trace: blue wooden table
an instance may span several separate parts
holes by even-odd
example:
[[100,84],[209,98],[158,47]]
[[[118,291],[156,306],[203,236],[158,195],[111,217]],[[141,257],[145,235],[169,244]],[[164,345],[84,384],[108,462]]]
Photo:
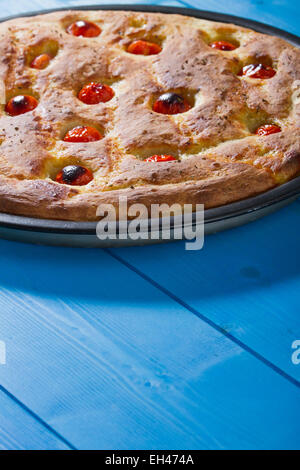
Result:
[[[300,205],[298,201],[288,207],[257,222],[206,238],[204,250],[197,252],[185,251],[182,242],[151,247],[102,250],[43,247],[0,241],[1,270],[0,279],[0,449],[203,449],[300,448],[300,366],[292,361],[292,343],[300,338],[300,259],[299,255]],[[186,6],[191,4],[202,9],[220,11],[263,21],[298,34],[299,3],[286,0],[228,0],[222,4],[217,0],[188,0],[171,2],[159,1],[155,3]],[[99,3],[95,1],[39,0],[8,2],[1,0],[1,16],[30,10],[60,6]],[[6,346],[6,364],[1,364],[1,346],[3,363],[4,342]]]

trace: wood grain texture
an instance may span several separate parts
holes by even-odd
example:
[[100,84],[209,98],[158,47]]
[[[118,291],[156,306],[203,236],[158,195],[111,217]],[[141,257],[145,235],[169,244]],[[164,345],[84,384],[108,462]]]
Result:
[[[135,250],[125,249],[113,250],[116,254],[163,286],[207,318],[257,352],[299,381],[300,377],[300,369],[291,362],[291,343],[300,336],[299,298],[300,278],[299,234],[300,224],[300,203],[296,202],[291,206],[261,220],[233,230],[206,237],[204,249],[198,252],[185,251],[183,243],[140,248]],[[163,270],[159,267],[162,262]]]
[[23,409],[4,393],[0,391],[0,450],[69,450],[69,447],[56,437],[33,417],[29,415],[27,411]]
[[169,448],[287,448],[296,443],[297,430],[299,390],[266,366],[118,262],[101,250],[89,250],[35,247],[9,242],[0,242],[0,255],[7,270],[0,272],[0,286],[1,335],[7,344],[9,364],[5,371],[0,368],[0,382],[13,394],[76,447],[118,449]]

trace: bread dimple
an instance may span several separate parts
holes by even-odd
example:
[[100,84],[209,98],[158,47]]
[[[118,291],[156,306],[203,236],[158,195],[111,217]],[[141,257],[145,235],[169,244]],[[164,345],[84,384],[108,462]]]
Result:
[[[127,195],[129,202],[143,202],[148,208],[153,203],[204,203],[206,207],[215,207],[263,192],[296,176],[300,170],[299,104],[300,100],[300,51],[282,39],[258,33],[241,27],[170,14],[112,11],[63,11],[5,22],[0,25],[0,96],[2,100],[0,119],[0,211],[43,218],[71,220],[95,220],[99,203],[117,204],[119,195]],[[94,178],[88,185],[71,187],[54,182],[55,173],[64,165],[80,163],[93,171]],[[169,115],[155,113],[152,108],[155,98],[166,92],[178,93],[190,99],[191,109],[183,114]],[[87,106],[78,99],[79,89],[93,81],[110,85],[116,94],[109,102]],[[7,99],[20,94],[34,95],[40,104],[33,111],[14,117],[7,115],[4,110],[5,90]],[[69,143],[63,141],[64,134],[74,126],[89,125],[96,127],[103,137],[99,142]],[[253,80],[237,76],[243,65],[262,62],[275,68],[277,73],[271,80]],[[69,24],[80,19],[97,23],[102,31],[98,37],[90,38],[75,37],[65,32]],[[139,39],[157,42],[163,47],[161,53],[151,56],[141,56],[127,53],[128,44]],[[29,66],[30,58],[40,51],[53,53],[54,57],[45,70],[34,70]],[[277,123],[282,132],[264,137],[255,136],[255,129],[265,123]],[[233,40],[239,47],[230,52],[223,52],[210,47],[211,42],[220,39]],[[173,154],[179,161],[153,164],[143,160],[156,153]]]

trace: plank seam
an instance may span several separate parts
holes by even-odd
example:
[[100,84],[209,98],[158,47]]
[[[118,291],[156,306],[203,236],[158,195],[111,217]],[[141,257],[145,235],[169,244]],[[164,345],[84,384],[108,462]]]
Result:
[[189,3],[182,0],[177,0],[179,4],[180,2],[184,7],[192,9],[198,9],[197,6],[195,6]]
[[77,450],[75,446],[65,438],[34,412],[23,403],[4,387],[0,384],[0,391],[1,391],[12,400],[36,421],[40,424],[59,440],[65,444],[71,450]]
[[233,342],[258,360],[263,363],[285,379],[287,380],[298,388],[300,388],[300,382],[280,368],[246,344],[241,341],[230,333],[226,331],[220,326],[198,311],[164,287],[159,284],[150,277],[126,261],[120,256],[114,253],[108,248],[103,248],[104,251],[129,269],[134,272],[146,281],[176,302],[210,326]]

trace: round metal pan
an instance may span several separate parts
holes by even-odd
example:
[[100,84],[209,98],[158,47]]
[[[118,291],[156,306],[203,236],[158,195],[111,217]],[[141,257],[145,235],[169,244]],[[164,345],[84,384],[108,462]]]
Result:
[[[85,247],[98,247],[121,246],[155,243],[165,241],[162,225],[159,226],[160,234],[159,240],[147,239],[134,241],[129,238],[125,239],[99,240],[96,235],[96,222],[75,222],[33,218],[0,213],[0,237],[6,239],[39,244]],[[205,210],[205,235],[235,227],[253,221],[277,210],[295,200],[300,196],[300,175],[293,180],[257,196],[216,208]],[[235,16],[218,13],[186,8],[138,5],[117,5],[88,6],[80,6],[31,12],[1,19],[1,23],[14,18],[39,15],[56,11],[73,10],[120,10],[150,12],[159,12],[169,14],[180,14],[208,20],[239,25],[263,33],[278,36],[288,41],[295,46],[300,47],[300,38],[283,30],[255,21]],[[171,240],[176,224],[174,217],[171,221]],[[191,225],[195,228],[197,221],[196,214],[193,214]]]

